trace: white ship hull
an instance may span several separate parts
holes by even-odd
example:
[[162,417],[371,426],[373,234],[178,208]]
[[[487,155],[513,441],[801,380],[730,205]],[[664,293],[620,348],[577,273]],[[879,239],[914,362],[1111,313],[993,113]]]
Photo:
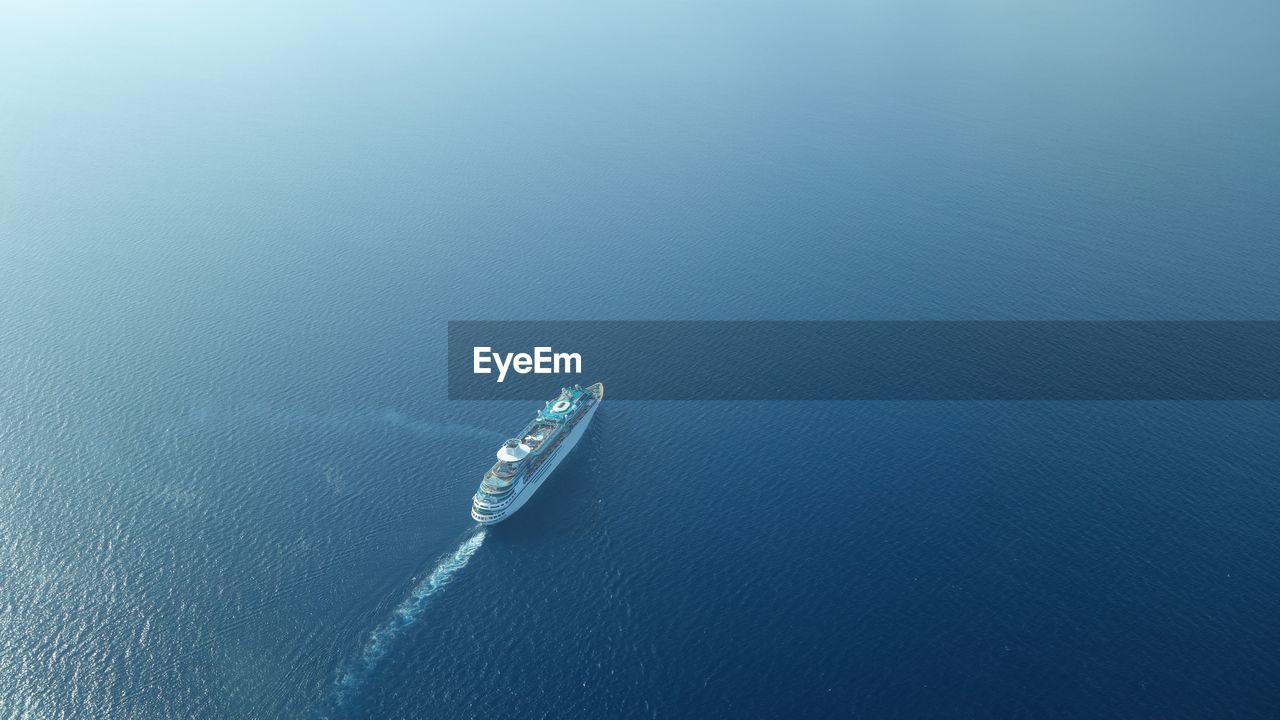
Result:
[[512,490],[512,497],[496,510],[486,510],[484,515],[477,514],[477,508],[473,505],[471,515],[474,520],[483,525],[495,524],[511,516],[525,504],[554,472],[562,461],[568,457],[586,431],[601,403],[596,401],[555,450],[522,485]]

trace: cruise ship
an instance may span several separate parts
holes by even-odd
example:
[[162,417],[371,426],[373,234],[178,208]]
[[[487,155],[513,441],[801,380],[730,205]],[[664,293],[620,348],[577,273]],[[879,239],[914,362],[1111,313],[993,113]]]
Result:
[[522,507],[569,454],[585,432],[604,397],[604,383],[597,383],[585,388],[576,385],[563,389],[558,397],[545,405],[518,437],[506,441],[497,451],[497,462],[485,475],[473,499],[471,515],[474,520],[485,525],[495,524],[509,517]]

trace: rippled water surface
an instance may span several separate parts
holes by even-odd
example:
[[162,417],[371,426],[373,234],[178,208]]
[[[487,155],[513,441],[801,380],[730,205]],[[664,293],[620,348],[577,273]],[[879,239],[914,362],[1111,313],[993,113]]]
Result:
[[479,534],[466,510],[491,453],[537,409],[525,402],[448,403],[444,384],[444,325],[448,319],[975,319],[1274,319],[1280,316],[1280,133],[1273,4],[974,2],[959,3],[463,4],[212,5],[182,8],[20,4],[0,27],[0,718],[521,717],[1274,717],[1280,704],[1280,519],[1280,412],[1273,403],[1038,403],[606,402],[574,456],[515,519]]

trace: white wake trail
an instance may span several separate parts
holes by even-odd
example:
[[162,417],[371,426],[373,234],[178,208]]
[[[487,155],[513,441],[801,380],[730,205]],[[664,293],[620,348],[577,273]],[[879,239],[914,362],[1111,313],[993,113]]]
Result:
[[413,591],[396,608],[389,619],[371,633],[360,654],[336,680],[331,706],[335,710],[342,708],[359,690],[393,646],[395,641],[408,629],[414,625],[429,604],[430,599],[444,588],[458,572],[464,568],[482,545],[486,535],[486,528],[480,527],[467,537],[455,551],[443,557],[429,575],[414,587]]

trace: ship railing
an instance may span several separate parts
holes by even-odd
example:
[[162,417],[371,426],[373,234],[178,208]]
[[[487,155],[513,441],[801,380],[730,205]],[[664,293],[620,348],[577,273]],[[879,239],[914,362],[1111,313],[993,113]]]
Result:
[[510,484],[499,486],[492,485],[485,481],[480,485],[480,493],[488,495],[493,497],[500,498],[508,494],[514,484]]
[[515,476],[518,472],[519,468],[517,463],[510,463],[499,461],[488,472],[488,474],[499,478],[508,479]]

